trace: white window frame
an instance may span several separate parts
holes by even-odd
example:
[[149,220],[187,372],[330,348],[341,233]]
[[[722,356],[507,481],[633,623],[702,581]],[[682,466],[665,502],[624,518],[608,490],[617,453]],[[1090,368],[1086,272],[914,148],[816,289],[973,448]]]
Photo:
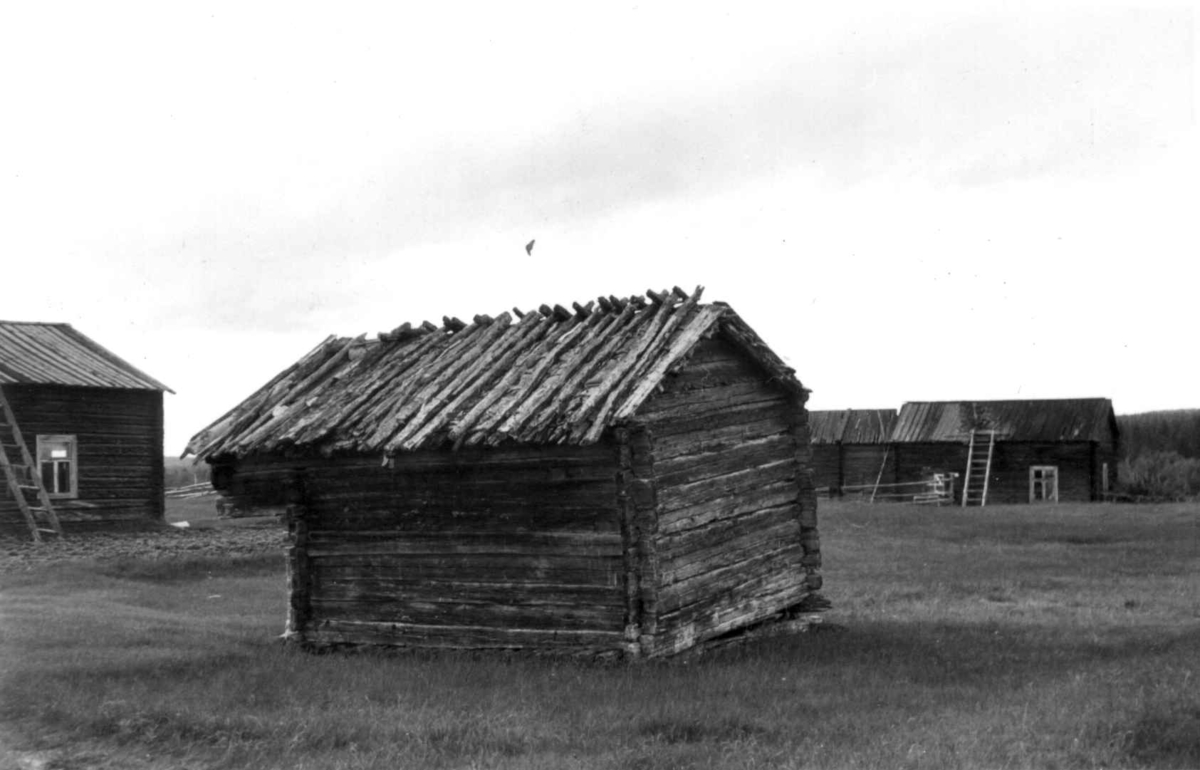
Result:
[[[69,489],[65,491],[57,491],[50,488],[46,489],[48,496],[52,499],[74,499],[78,497],[78,480],[77,439],[75,435],[61,434],[37,435],[36,471],[40,480],[44,478],[42,470],[43,462],[43,448],[45,444],[56,443],[66,443],[68,452],[67,461],[69,465]],[[57,479],[59,474],[53,473],[52,478]]]
[[[1052,502],[1057,504],[1059,497],[1059,465],[1035,465],[1030,467],[1029,478],[1029,499],[1030,503]],[[1045,494],[1047,481],[1052,481],[1052,486],[1049,495]],[[1038,484],[1042,487],[1043,496],[1039,497],[1035,494]]]

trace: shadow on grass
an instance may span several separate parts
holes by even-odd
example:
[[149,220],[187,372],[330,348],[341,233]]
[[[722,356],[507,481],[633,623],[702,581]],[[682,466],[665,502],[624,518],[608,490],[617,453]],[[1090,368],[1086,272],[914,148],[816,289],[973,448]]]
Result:
[[1114,754],[1128,757],[1140,767],[1169,768],[1180,770],[1194,770],[1200,766],[1200,702],[1186,702],[1181,696],[1151,701],[1143,706],[1133,717],[1097,725],[1091,732],[1090,739],[1098,744],[1109,746]]

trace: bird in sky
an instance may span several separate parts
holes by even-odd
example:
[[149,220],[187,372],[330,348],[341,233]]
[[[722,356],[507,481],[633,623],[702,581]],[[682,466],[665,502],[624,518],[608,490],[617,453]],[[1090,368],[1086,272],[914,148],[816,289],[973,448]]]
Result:
[[531,255],[536,239],[533,239],[526,244],[525,248],[527,255]]

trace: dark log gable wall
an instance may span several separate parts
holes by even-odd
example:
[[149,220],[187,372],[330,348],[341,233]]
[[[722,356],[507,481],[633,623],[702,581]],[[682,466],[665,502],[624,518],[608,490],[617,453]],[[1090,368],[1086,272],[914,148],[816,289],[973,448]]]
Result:
[[[770,384],[764,372],[723,341],[702,341],[686,367],[665,381],[663,391],[640,409],[636,417],[644,432],[633,453],[640,476],[653,479],[654,489],[641,502],[653,506],[654,515],[639,517],[653,526],[648,542],[653,556],[643,568],[642,580],[655,583],[653,594],[644,590],[642,651],[649,655],[669,653],[770,616],[803,600],[811,585],[806,578],[806,544],[811,567],[819,564],[813,489],[808,467],[808,435],[801,404],[784,389]],[[811,524],[802,535],[802,519]]]
[[[56,511],[66,533],[141,526],[148,521],[160,521],[164,518],[163,477],[163,392],[155,390],[93,388],[44,385],[6,385],[5,391],[31,454],[36,453],[36,436],[51,434],[75,435],[77,443],[77,499],[57,501]],[[24,527],[20,517],[2,516],[4,521],[14,520]]]

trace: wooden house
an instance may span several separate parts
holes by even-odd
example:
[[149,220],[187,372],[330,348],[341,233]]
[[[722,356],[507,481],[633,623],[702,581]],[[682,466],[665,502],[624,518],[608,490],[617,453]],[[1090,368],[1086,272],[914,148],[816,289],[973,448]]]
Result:
[[1111,401],[1103,398],[1078,399],[926,402],[906,402],[900,410],[891,437],[896,482],[918,481],[932,473],[958,473],[966,503],[1024,503],[1099,500],[1116,482],[1119,432]]
[[761,622],[821,606],[820,556],[814,495],[808,465],[807,393],[788,366],[727,306],[676,290],[537,310],[402,327],[373,339],[330,338],[192,439],[187,450],[213,464],[215,485],[232,497],[262,502],[290,501],[288,637],[310,646],[365,643],[411,647],[525,648],[594,654],[665,655]]
[[843,488],[874,484],[881,479],[890,480],[894,475],[894,457],[890,451],[890,438],[897,414],[896,409],[847,409],[828,411],[813,411],[809,413],[812,453],[813,478],[815,487],[836,496]]
[[[163,393],[171,390],[65,323],[0,322],[0,401],[8,407],[11,417],[0,417],[6,460],[30,482],[39,480],[65,533],[138,527],[163,520]],[[30,532],[15,495],[21,494],[0,477],[0,530],[10,533]],[[23,445],[35,467],[30,469],[18,444]]]

